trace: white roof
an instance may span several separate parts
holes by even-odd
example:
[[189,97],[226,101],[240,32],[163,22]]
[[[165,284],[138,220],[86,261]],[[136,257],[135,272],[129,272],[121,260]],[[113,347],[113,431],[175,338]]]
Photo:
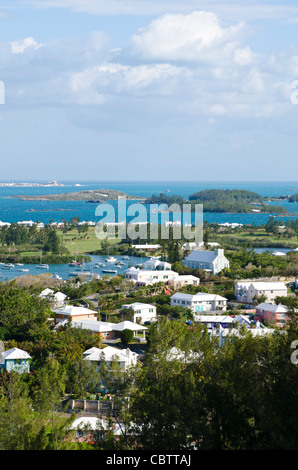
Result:
[[125,349],[120,349],[110,346],[100,349],[93,350],[90,354],[86,355],[86,350],[84,354],[85,356],[85,360],[93,361],[97,361],[104,360],[108,362],[114,360],[120,362],[129,362],[131,357],[137,357],[137,354],[131,351],[129,348]]
[[54,294],[54,298],[57,300],[65,300],[67,297],[67,295],[61,292],[56,292],[58,293]]
[[[110,429],[110,426],[108,420],[97,418],[99,417],[81,417],[76,419],[73,423],[71,427],[71,429],[77,429],[84,430],[84,428],[88,430],[96,431],[97,430],[104,430],[106,431]],[[124,424],[122,423],[113,423],[113,427],[112,427],[114,436],[115,435],[120,435],[121,433],[121,429],[124,429]]]
[[10,349],[1,353],[0,356],[1,358],[1,355],[3,359],[2,363],[5,360],[10,359],[8,360],[21,359],[30,359],[31,357],[27,352],[18,348],[14,348]]
[[288,312],[289,309],[285,306],[280,304],[279,305],[275,305],[268,303],[262,303],[256,306],[257,311],[258,310],[264,310],[272,312],[277,313],[277,312],[284,313]]
[[260,290],[283,290],[283,289],[287,290],[287,289],[286,285],[282,282],[274,282],[259,281],[255,282],[251,282],[251,283],[255,289]]
[[170,297],[172,298],[170,299],[176,299],[192,301],[197,301],[197,300],[201,301],[218,300],[228,300],[220,295],[207,293],[200,292],[196,294],[194,294],[177,293]]
[[233,323],[234,321],[235,320],[231,317],[227,315],[195,315],[195,320],[201,322],[208,322],[229,323]]
[[134,302],[136,303],[128,304],[124,304],[123,303],[122,308],[131,308],[135,310],[136,309],[140,309],[157,308],[154,305],[142,303],[140,302]]
[[189,362],[196,359],[201,357],[201,354],[197,353],[195,353],[191,350],[187,353],[183,351],[176,347],[173,347],[164,353],[167,360],[180,360]]
[[69,305],[67,305],[54,310],[54,312],[58,314],[62,314],[72,316],[81,315],[96,314],[99,312],[92,310],[91,310],[85,307],[80,307]]
[[51,289],[47,288],[41,292],[40,295],[41,296],[46,296],[51,295],[55,292]]
[[119,331],[123,331],[124,329],[128,329],[133,331],[142,330],[147,330],[147,328],[146,327],[130,321],[124,321],[113,325],[113,330]]
[[160,245],[158,244],[141,244],[139,245],[132,245],[133,248],[139,249],[143,249],[143,248],[147,249],[151,249],[156,248],[154,249],[160,248]]
[[111,331],[113,330],[112,326],[114,326],[114,324],[107,322],[98,321],[94,320],[75,320],[71,322],[73,327],[85,329],[100,333]]

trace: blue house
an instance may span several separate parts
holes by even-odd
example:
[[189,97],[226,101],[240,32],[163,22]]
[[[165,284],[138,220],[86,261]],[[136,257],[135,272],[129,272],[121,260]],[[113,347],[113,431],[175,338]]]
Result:
[[6,351],[0,353],[0,371],[4,370],[8,372],[15,371],[21,373],[25,373],[30,372],[30,364],[31,356],[27,352],[22,350],[18,348],[13,348]]

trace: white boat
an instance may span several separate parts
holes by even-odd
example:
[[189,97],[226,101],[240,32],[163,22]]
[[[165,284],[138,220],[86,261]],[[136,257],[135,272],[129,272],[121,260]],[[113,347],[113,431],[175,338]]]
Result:
[[19,266],[23,266],[25,264],[21,263],[17,263],[14,265]]
[[20,269],[17,271],[22,272],[27,272],[30,270],[28,269]]
[[47,264],[40,264],[36,266],[38,269],[49,269],[49,265]]
[[110,263],[114,263],[117,262],[117,258],[115,258],[111,256],[112,257],[110,257],[104,260]]
[[38,269],[49,269],[49,265],[47,264],[43,264],[42,261],[42,251],[41,253],[40,264],[38,265],[37,266]]
[[112,274],[117,273],[117,269],[105,269],[101,268],[101,271],[104,273]]
[[3,265],[2,268],[3,269],[12,269],[14,266],[15,268],[14,264],[11,263],[7,263]]
[[131,258],[129,256],[125,255],[126,256],[122,256],[122,259],[128,260]]

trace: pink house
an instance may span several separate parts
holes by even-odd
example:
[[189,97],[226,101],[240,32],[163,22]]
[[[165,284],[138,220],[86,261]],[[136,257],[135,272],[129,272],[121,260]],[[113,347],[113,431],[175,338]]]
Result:
[[287,322],[289,321],[290,317],[288,313],[288,307],[281,305],[275,305],[268,303],[262,303],[256,306],[256,314],[255,319],[281,328],[285,327]]

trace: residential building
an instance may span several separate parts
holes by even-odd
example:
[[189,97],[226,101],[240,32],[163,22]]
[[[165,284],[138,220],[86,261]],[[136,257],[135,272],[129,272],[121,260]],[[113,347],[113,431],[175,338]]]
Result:
[[158,244],[149,244],[145,243],[147,244],[132,245],[132,249],[133,248],[137,250],[144,251],[152,251],[160,249],[162,247]]
[[258,281],[238,281],[235,286],[235,294],[236,300],[245,303],[253,303],[255,298],[265,296],[268,303],[273,303],[276,297],[281,296],[287,296],[287,288],[284,282]]
[[144,262],[143,265],[143,269],[148,270],[171,270],[171,264],[167,262],[163,261],[158,260],[160,259],[154,258],[150,258],[150,259]]
[[226,311],[227,305],[227,299],[219,295],[200,292],[194,295],[181,293],[178,292],[171,296],[171,306],[177,306],[186,308],[190,308],[194,313],[198,312],[219,311]]
[[94,347],[84,352],[84,360],[88,361],[91,364],[97,364],[98,367],[104,361],[108,368],[115,362],[123,369],[127,369],[137,365],[138,354],[130,350],[129,348],[125,349],[119,349],[111,346],[107,346],[103,348],[98,348]]
[[287,306],[281,305],[275,305],[268,303],[262,303],[256,306],[256,316],[259,320],[268,324],[274,325],[281,328],[285,327],[287,322],[290,320],[289,309]]
[[168,285],[172,287],[175,291],[176,290],[187,285],[189,285],[198,286],[200,282],[200,278],[197,277],[192,275],[178,275],[178,276],[169,280]]
[[151,322],[156,320],[156,313],[157,309],[154,305],[137,302],[134,302],[136,303],[122,305],[122,309],[132,309],[133,311],[132,319],[131,319],[134,323],[138,323],[143,324],[148,321]]
[[217,274],[225,268],[229,268],[229,261],[224,255],[224,249],[215,249],[214,251],[200,250],[193,250],[182,262],[183,265],[193,269],[200,269],[214,273],[212,274]]
[[15,371],[21,373],[26,373],[30,372],[30,364],[31,356],[25,351],[15,347],[11,349],[4,351],[0,353],[0,371],[4,370],[8,372]]
[[148,270],[137,268],[133,266],[129,268],[125,271],[125,279],[132,281],[135,285],[137,287],[152,285],[159,282],[163,282],[167,284],[169,280],[173,278],[178,276],[178,273],[171,270]]
[[55,322],[56,324],[60,322],[62,320],[84,320],[82,319],[96,320],[98,315],[98,311],[92,310],[86,307],[80,307],[71,305],[68,305],[52,310],[55,315]]
[[[100,336],[102,340],[112,340],[117,339],[121,337],[121,332],[126,329],[133,331],[134,337],[138,337],[140,340],[145,339],[145,331],[148,329],[144,326],[128,321],[124,321],[119,323],[115,323],[92,320],[82,319],[80,320],[73,320],[71,324],[73,328],[83,328],[81,329],[89,330],[92,334],[96,334]],[[142,337],[138,336],[142,333]],[[61,326],[61,322],[60,324],[57,326]]]
[[39,296],[43,298],[48,299],[50,303],[52,308],[58,308],[64,306],[68,297],[64,294],[62,292],[58,292],[54,293],[55,292],[51,289],[47,288],[41,292]]
[[98,416],[88,416],[75,419],[70,429],[73,430],[73,438],[75,438],[76,442],[91,442],[98,441],[104,439],[107,433],[112,431],[113,435],[117,438],[125,433],[125,425],[122,423],[113,422],[112,427],[110,422],[106,419],[99,418]]

